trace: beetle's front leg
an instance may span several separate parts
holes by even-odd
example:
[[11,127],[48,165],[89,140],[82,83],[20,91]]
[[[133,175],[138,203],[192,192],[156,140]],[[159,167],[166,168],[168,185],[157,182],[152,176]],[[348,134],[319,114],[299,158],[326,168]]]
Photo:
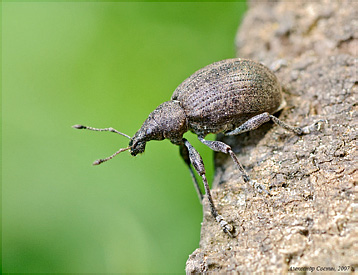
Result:
[[205,140],[203,137],[199,136],[198,138],[202,143],[206,145],[213,150],[217,152],[221,152],[226,154],[230,154],[230,155],[234,162],[237,166],[242,174],[242,176],[245,182],[249,184],[260,192],[264,191],[266,194],[270,195],[270,194],[263,185],[260,184],[255,181],[251,180],[250,179],[248,175],[242,165],[233,151],[230,146],[220,141],[213,141]]
[[200,189],[199,185],[192,168],[191,165],[191,161],[190,161],[188,148],[183,144],[180,144],[179,147],[180,154],[187,166],[188,166],[189,170],[191,176],[200,201],[200,203],[202,203],[203,195]]
[[225,233],[230,234],[228,235],[232,237],[231,231],[232,232],[233,231],[233,227],[226,222],[221,215],[219,215],[212,198],[208,182],[207,181],[205,173],[205,169],[203,161],[201,157],[194,147],[185,139],[183,139],[183,142],[186,148],[188,149],[189,157],[191,163],[197,172],[202,178],[204,185],[206,195],[208,199],[211,212],[213,216],[220,225]]

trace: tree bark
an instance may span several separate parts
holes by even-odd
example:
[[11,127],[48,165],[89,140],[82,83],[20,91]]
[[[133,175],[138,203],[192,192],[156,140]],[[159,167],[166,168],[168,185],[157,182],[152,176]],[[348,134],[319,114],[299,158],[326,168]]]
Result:
[[297,136],[275,125],[268,123],[257,130],[234,137],[217,137],[231,146],[248,172],[251,178],[266,186],[274,196],[270,197],[253,190],[243,182],[230,157],[220,153],[215,154],[216,173],[213,185],[213,198],[221,215],[235,227],[235,237],[231,238],[222,231],[211,215],[206,200],[204,200],[204,213],[200,245],[190,256],[186,264],[186,273],[201,272],[256,272],[321,271],[325,269],[339,271],[340,266],[349,266],[348,272],[358,268],[358,213],[357,132],[357,100],[358,90],[357,67],[358,33],[358,3],[351,1],[321,1],[312,2],[306,1],[260,2],[252,1],[236,37],[237,56],[259,61],[273,69],[282,84],[287,107],[277,115],[291,126],[306,126],[324,118],[321,129],[308,135]]

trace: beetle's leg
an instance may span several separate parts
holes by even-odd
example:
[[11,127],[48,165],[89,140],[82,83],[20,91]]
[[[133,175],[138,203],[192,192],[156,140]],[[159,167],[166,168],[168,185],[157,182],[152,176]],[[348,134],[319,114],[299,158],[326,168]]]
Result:
[[203,195],[200,189],[199,185],[192,168],[189,156],[189,152],[187,147],[185,145],[181,144],[179,147],[180,154],[184,161],[188,167],[194,184],[194,186],[197,192],[200,202],[201,204],[203,197]]
[[254,188],[261,192],[263,191],[269,195],[271,194],[266,190],[266,188],[265,187],[255,181],[251,180],[240,162],[235,154],[232,150],[230,146],[220,141],[209,141],[200,136],[198,136],[198,138],[202,143],[206,145],[210,148],[215,151],[220,152],[227,154],[231,154],[230,155],[234,162],[237,166],[242,174],[242,176],[245,182],[249,184]]
[[280,120],[276,117],[272,115],[271,115],[267,112],[260,114],[253,117],[232,131],[225,133],[225,135],[235,135],[256,129],[263,124],[271,120],[276,124],[280,126],[289,131],[293,132],[298,135],[308,134],[318,128],[319,122],[321,122],[324,120],[320,120],[313,124],[302,128],[298,127],[295,127],[291,126]]
[[218,212],[214,204],[206,177],[205,173],[205,169],[203,161],[201,157],[194,147],[185,139],[183,137],[183,142],[186,147],[188,150],[188,155],[191,163],[197,172],[202,178],[204,184],[205,190],[206,195],[208,199],[211,212],[213,216],[220,225],[225,233],[227,233],[232,237],[231,233],[233,229],[231,225],[228,224]]

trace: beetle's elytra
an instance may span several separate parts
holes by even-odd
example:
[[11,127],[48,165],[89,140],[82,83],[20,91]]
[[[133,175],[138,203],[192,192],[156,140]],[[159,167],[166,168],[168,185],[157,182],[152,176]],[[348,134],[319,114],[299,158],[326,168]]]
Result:
[[237,58],[219,61],[198,70],[177,87],[170,100],[161,104],[150,114],[141,127],[132,138],[112,128],[99,129],[81,125],[75,125],[74,128],[98,131],[111,131],[130,138],[129,146],[118,151],[110,157],[94,161],[95,166],[112,158],[121,152],[128,150],[134,156],[144,152],[146,143],[151,140],[159,140],[168,139],[180,148],[180,154],[189,168],[200,200],[202,200],[203,196],[192,170],[192,166],[202,178],[212,214],[224,231],[230,235],[233,229],[218,213],[212,199],[208,183],[206,178],[204,165],[201,157],[195,149],[183,136],[184,132],[191,131],[197,135],[199,140],[213,150],[229,154],[242,174],[244,181],[262,189],[260,185],[250,180],[247,174],[229,145],[219,141],[209,141],[204,139],[207,134],[223,132],[227,135],[234,135],[255,129],[264,123],[271,120],[280,126],[297,134],[307,134],[316,127],[317,123],[304,128],[293,127],[281,121],[272,114],[283,108],[285,104],[282,94],[280,85],[276,77],[268,68],[261,64],[251,60]]
[[196,72],[179,85],[173,94],[171,99],[179,102],[185,113],[188,121],[188,129],[199,135],[205,135],[209,133],[215,133],[233,130],[255,115],[265,112],[274,113],[284,106],[283,99],[280,86],[275,75],[267,68],[261,64],[250,60],[234,59],[230,59],[214,63]]

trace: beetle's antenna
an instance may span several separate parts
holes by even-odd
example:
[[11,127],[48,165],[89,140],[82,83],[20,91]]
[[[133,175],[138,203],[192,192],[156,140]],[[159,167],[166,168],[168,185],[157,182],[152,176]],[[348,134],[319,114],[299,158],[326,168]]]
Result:
[[93,162],[93,165],[98,165],[109,160],[113,158],[120,153],[128,150],[132,147],[130,146],[128,147],[119,149],[119,150],[112,155],[104,159],[99,159]]
[[128,138],[129,139],[131,139],[131,137],[123,133],[118,131],[111,127],[109,128],[105,128],[99,129],[101,128],[95,128],[87,126],[81,125],[77,124],[79,125],[73,125],[72,127],[76,129],[85,129],[95,131],[101,131],[99,132],[106,131],[113,132],[119,134]]

